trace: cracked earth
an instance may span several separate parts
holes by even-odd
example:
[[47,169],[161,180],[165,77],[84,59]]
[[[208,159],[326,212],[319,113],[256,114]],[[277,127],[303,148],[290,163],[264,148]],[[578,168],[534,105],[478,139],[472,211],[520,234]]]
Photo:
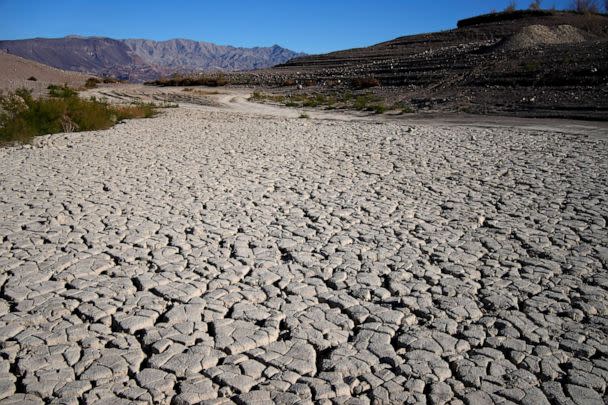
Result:
[[191,107],[167,110],[156,119],[130,121],[104,132],[49,136],[36,147],[0,149],[0,404],[309,404],[425,403],[430,404],[603,404],[608,398],[608,230],[608,148],[605,140],[527,129],[457,127],[386,122],[306,120]]

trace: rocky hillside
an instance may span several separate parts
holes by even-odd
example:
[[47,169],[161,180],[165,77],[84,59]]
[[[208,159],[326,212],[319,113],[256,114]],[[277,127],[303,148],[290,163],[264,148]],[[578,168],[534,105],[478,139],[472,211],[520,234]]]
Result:
[[388,104],[399,103],[415,110],[429,110],[512,113],[540,116],[603,118],[608,117],[608,16],[549,11],[521,11],[514,13],[496,13],[460,21],[457,28],[451,30],[403,37],[368,47],[297,58],[263,73],[256,73],[255,81],[262,84],[280,85],[284,83],[294,83],[305,86],[302,91],[336,92],[352,89],[360,79],[365,79],[381,86],[368,90],[386,98]]
[[0,50],[61,69],[83,72],[138,82],[177,72],[184,73],[212,70],[237,71],[265,68],[285,62],[294,57],[302,55],[276,45],[264,48],[238,48],[227,46],[220,46],[210,43],[179,39],[164,41],[156,41],[141,39],[116,40],[111,38],[70,36],[56,39],[45,39],[41,38],[22,40],[0,41]]

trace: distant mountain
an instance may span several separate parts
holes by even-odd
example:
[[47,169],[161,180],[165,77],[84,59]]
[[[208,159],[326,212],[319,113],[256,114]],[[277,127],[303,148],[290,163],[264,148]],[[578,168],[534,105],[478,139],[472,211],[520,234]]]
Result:
[[233,71],[259,69],[273,66],[303,55],[281,47],[277,45],[270,47],[242,48],[216,45],[212,43],[180,39],[161,41],[138,39],[119,40],[101,37],[68,36],[64,38],[50,39],[40,38],[21,40],[10,40],[0,41],[0,50],[61,69],[89,73],[101,76],[114,76],[118,78],[137,82],[147,80],[174,73],[190,73],[199,71],[220,70]]
[[165,41],[155,41],[140,39],[128,39],[121,42],[129,47],[133,53],[149,64],[175,69],[218,70],[249,70],[270,67],[302,55],[276,45],[271,47],[239,48],[228,46],[222,46],[207,42],[200,42],[184,39],[176,39]]

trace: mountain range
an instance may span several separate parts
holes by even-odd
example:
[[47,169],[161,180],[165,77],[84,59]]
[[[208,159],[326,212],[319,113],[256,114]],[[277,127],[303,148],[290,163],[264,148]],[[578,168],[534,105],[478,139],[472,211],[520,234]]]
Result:
[[70,36],[55,39],[40,38],[17,40],[0,40],[0,49],[8,53],[32,60],[61,69],[88,73],[100,76],[111,76],[123,80],[138,82],[155,79],[161,76],[177,73],[189,73],[205,71],[239,71],[265,68],[284,63],[293,58],[304,55],[279,46],[247,48],[217,45],[212,43],[181,39],[158,41],[143,39],[128,39],[120,40],[103,37],[91,37]]

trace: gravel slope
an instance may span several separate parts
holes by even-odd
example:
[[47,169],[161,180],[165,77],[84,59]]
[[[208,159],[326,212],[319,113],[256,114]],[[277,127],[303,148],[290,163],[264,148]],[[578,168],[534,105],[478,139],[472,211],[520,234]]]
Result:
[[44,139],[41,147],[0,149],[0,399],[0,404],[85,403],[272,403],[459,403],[602,404],[606,399],[608,314],[607,141],[525,129],[456,127],[404,123],[293,119],[185,106],[154,119],[130,121],[105,132],[57,135]]

